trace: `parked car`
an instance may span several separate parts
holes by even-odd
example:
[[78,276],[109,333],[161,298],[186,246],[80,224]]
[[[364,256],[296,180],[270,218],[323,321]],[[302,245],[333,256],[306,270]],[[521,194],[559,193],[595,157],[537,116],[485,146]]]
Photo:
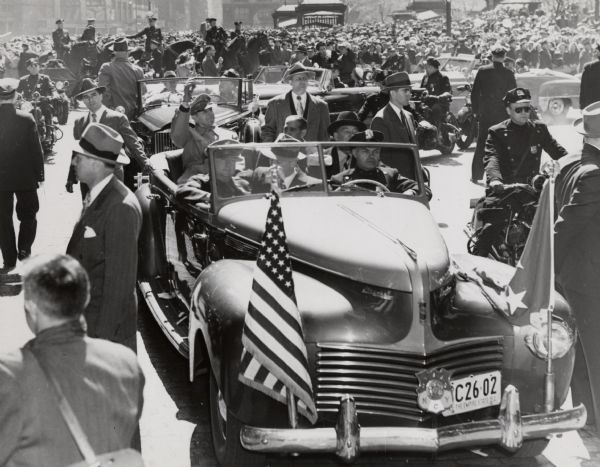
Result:
[[[138,81],[138,114],[132,123],[132,127],[144,142],[147,152],[151,154],[167,150],[176,149],[170,137],[170,125],[175,112],[180,106],[183,96],[183,89],[189,78],[163,78],[159,79],[145,79]],[[215,121],[216,132],[223,138],[232,138],[237,139],[240,135],[240,141],[252,141],[257,140],[259,128],[250,122],[252,129],[247,126],[252,116],[248,106],[253,97],[252,82],[241,78],[203,77],[193,79],[196,83],[192,99],[202,93],[209,94],[214,105]],[[193,125],[191,118],[189,123]]]
[[[209,368],[211,425],[215,455],[222,466],[259,464],[265,454],[334,453],[347,462],[372,452],[433,453],[454,449],[481,449],[494,456],[531,456],[539,454],[548,443],[547,435],[583,427],[587,416],[584,408],[544,411],[544,331],[530,326],[528,313],[516,319],[492,306],[477,283],[468,278],[474,269],[507,283],[515,268],[488,259],[464,254],[451,257],[429,208],[417,146],[388,143],[289,143],[242,144],[209,148],[211,197],[195,204],[175,195],[182,162],[172,153],[159,153],[151,157],[155,170],[136,193],[143,210],[138,283],[141,295],[166,337],[189,362],[189,378],[194,381],[203,369]],[[287,241],[292,261],[294,288],[303,328],[318,418],[315,427],[300,417],[297,428],[290,428],[287,407],[239,382],[242,329],[251,291],[254,267],[270,202],[264,186],[241,195],[223,191],[216,170],[226,152],[237,151],[237,177],[253,180],[255,170],[265,170],[277,149],[295,150],[305,155],[313,181],[283,190],[280,196]],[[333,145],[377,147],[388,156],[386,161],[417,182],[414,196],[382,191],[375,183],[358,181],[334,187],[326,182],[324,156]],[[574,362],[574,319],[565,300],[557,294],[553,328],[555,387],[554,407],[560,407],[567,395]]]
[[579,92],[581,80],[569,74],[548,69],[531,69],[523,73],[518,73],[515,75],[518,87],[529,89],[532,97],[532,105],[536,107],[543,116],[552,118],[565,117],[570,107],[577,109],[579,108]]

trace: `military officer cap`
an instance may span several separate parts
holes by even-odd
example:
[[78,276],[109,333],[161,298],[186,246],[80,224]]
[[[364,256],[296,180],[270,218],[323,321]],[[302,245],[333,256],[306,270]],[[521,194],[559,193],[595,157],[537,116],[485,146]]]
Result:
[[58,18],[55,22],[55,24],[60,24],[64,23],[64,20],[59,18],[59,20]]
[[157,15],[156,15],[152,13],[151,12],[148,16],[148,20],[158,20]]
[[384,134],[379,131],[367,129],[367,130],[354,134],[350,139],[349,142],[382,142],[384,139]]
[[10,78],[0,79],[0,98],[6,99],[10,98],[15,95],[17,89],[19,84],[18,80]]
[[528,89],[518,87],[508,91],[505,95],[503,99],[504,104],[507,106],[510,104],[521,103],[527,103],[531,102],[531,95]]
[[217,21],[216,18],[208,18],[207,17],[206,22],[212,23],[210,22],[215,22]]
[[39,62],[37,58],[29,58],[25,63],[26,67],[29,67],[35,65],[39,65]]
[[88,19],[87,17],[87,22],[90,23],[94,22],[96,21],[94,17],[89,17]]
[[491,51],[492,55],[497,57],[501,57],[505,56],[506,52],[506,50],[504,47],[500,46],[495,46]]
[[236,26],[241,25],[244,23],[241,21],[235,21],[234,24]]
[[209,149],[212,148],[218,149],[218,152],[215,152],[215,156],[218,158],[231,158],[238,162],[242,162],[245,160],[241,154],[242,149],[238,148],[228,148],[228,146],[240,144],[238,143],[240,142],[233,139],[227,138],[225,139],[219,140],[209,145]]
[[190,107],[190,114],[193,115],[199,112],[204,111],[210,109],[214,106],[211,101],[211,97],[207,94],[200,94],[192,103]]

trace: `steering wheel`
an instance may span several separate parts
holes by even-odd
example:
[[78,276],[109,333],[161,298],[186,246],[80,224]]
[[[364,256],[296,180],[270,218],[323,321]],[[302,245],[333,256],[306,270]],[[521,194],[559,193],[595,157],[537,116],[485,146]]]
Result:
[[390,192],[389,188],[383,184],[377,181],[368,179],[355,179],[357,180],[352,180],[344,183],[340,185],[340,188],[350,186],[355,186],[361,184],[369,184],[374,186],[376,192],[378,188],[379,189],[384,192]]

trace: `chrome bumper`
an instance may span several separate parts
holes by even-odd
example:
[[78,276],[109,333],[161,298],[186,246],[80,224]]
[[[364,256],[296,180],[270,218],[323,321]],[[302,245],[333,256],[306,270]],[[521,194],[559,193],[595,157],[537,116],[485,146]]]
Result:
[[510,384],[504,391],[501,403],[500,413],[498,419],[469,422],[438,428],[368,427],[359,428],[354,400],[348,396],[342,399],[338,413],[338,419],[336,427],[299,429],[273,429],[243,426],[240,435],[242,446],[248,450],[265,453],[334,453],[341,459],[347,462],[353,461],[360,452],[388,451],[433,453],[446,450],[491,445],[499,445],[510,451],[516,451],[522,446],[523,440],[546,437],[547,435],[582,428],[585,424],[587,417],[586,409],[583,405],[567,410],[521,416],[518,390]]

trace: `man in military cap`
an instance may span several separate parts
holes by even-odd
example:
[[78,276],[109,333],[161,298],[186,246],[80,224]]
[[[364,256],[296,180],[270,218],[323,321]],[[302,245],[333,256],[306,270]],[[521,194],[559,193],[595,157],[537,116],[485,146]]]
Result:
[[234,24],[234,32],[233,30],[230,34],[230,38],[233,39],[239,36],[243,36],[242,32],[241,27],[243,23],[242,21],[235,21]]
[[[0,147],[2,148],[0,176],[0,248],[4,263],[0,273],[8,272],[16,266],[17,259],[23,259],[29,256],[35,239],[37,226],[36,215],[39,208],[37,189],[44,180],[44,160],[36,125],[31,115],[15,109],[17,80],[0,78],[0,120],[2,124],[0,131]],[[15,197],[16,201],[16,212],[20,225],[18,236],[15,235],[13,216]]]
[[483,159],[488,131],[491,126],[503,121],[506,117],[506,113],[503,98],[508,91],[517,87],[514,73],[504,67],[503,63],[506,52],[502,47],[497,47],[492,50],[492,64],[480,67],[475,78],[471,95],[472,108],[479,125],[476,149],[473,157],[471,173],[471,181],[476,183],[483,177],[484,171]]
[[530,120],[531,104],[531,96],[529,90],[522,88],[516,88],[507,92],[503,100],[506,111],[510,118],[490,128],[486,142],[484,161],[488,187],[497,194],[502,192],[505,184],[520,183],[530,183],[532,179],[539,171],[542,150],[555,160],[565,156],[567,152],[551,135],[545,123]]
[[[392,192],[401,193],[408,195],[416,195],[418,192],[418,183],[399,174],[398,170],[380,164],[380,157],[381,147],[359,146],[349,149],[355,162],[355,167],[343,171],[331,178],[332,185],[340,185],[355,180],[371,180],[385,186]],[[367,130],[354,134],[349,140],[349,142],[372,142],[376,143],[384,141],[384,134],[378,131]],[[373,188],[373,184],[364,184],[365,188]]]
[[57,19],[55,25],[56,23],[57,28],[52,34],[53,43],[53,47],[57,55],[57,59],[62,60],[70,44],[71,40],[68,32],[63,29],[64,19]]
[[598,85],[600,82],[600,44],[597,44],[594,52],[595,60],[586,64],[583,68],[583,72],[581,77],[580,98],[580,108],[583,109],[592,103],[600,101],[600,86]]
[[213,45],[215,48],[217,53],[216,56],[219,57],[228,40],[228,36],[225,30],[221,27],[217,27],[216,21],[217,22],[216,18],[207,18],[206,20],[210,27],[206,30],[205,41],[208,45]]
[[[530,120],[531,104],[531,96],[529,90],[522,88],[516,88],[507,92],[503,100],[506,111],[510,118],[489,128],[484,159],[487,185],[486,196],[479,201],[480,206],[487,208],[496,208],[506,185],[516,183],[530,184],[539,171],[542,150],[547,152],[551,158],[555,160],[567,155],[567,151],[551,136],[546,125],[540,121]],[[488,256],[491,247],[501,233],[504,222],[504,213],[497,217],[489,216],[486,222],[476,233],[477,240],[473,253],[482,256]]]
[[79,40],[83,42],[85,41],[89,41],[96,42],[96,39],[95,18],[88,18],[87,21],[87,25],[84,30]]
[[148,26],[141,31],[132,35],[126,37],[129,39],[133,39],[145,36],[145,53],[149,55],[152,53],[152,49],[151,45],[153,41],[160,47],[162,44],[163,38],[162,34],[161,29],[156,27],[157,21],[157,16],[154,14],[149,14],[147,20],[148,18]]

